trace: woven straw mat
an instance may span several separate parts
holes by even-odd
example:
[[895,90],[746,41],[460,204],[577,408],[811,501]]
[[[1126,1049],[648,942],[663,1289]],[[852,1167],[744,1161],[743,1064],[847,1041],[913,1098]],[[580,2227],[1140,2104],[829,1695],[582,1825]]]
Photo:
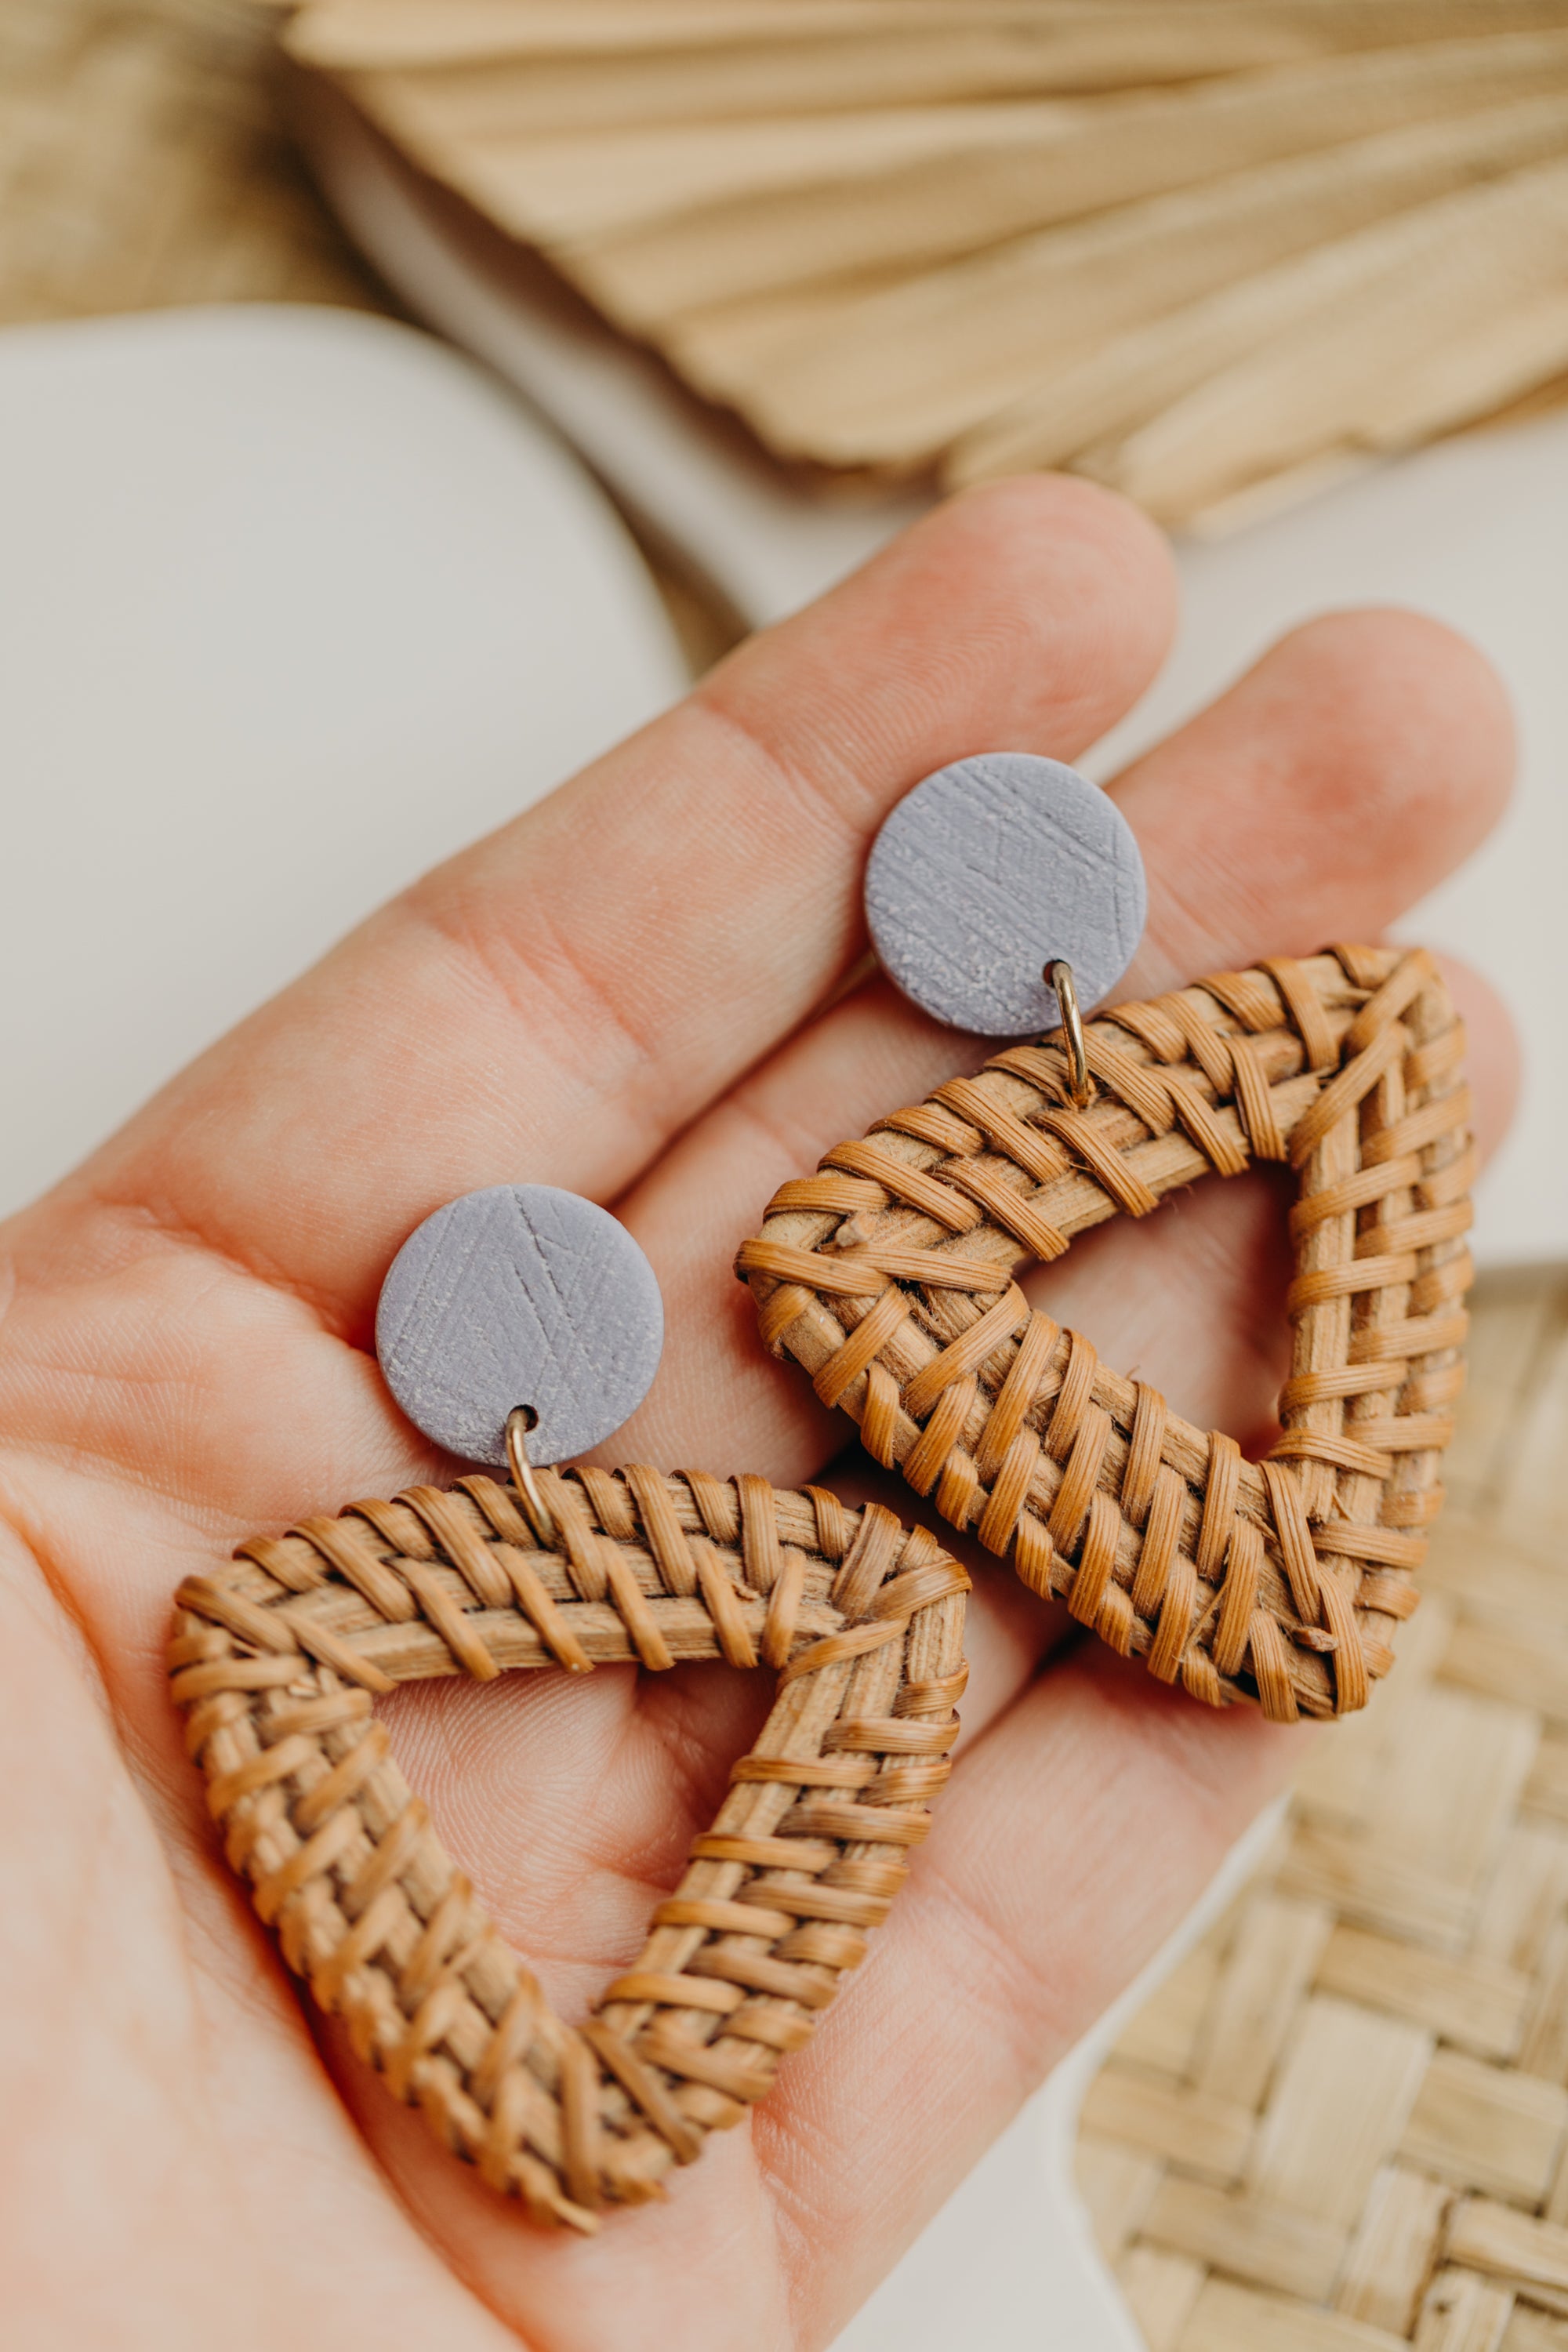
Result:
[[1324,1738],[1301,1778],[1276,1848],[1230,1912],[1128,2026],[1088,2095],[1079,2134],[1079,2185],[1152,2352],[1568,2352],[1568,1566],[1560,1465],[1568,1437],[1568,1269],[1491,1274],[1474,1293],[1471,1382],[1445,1470],[1451,1500],[1422,1573],[1423,1606],[1395,1634],[1401,1664],[1363,1713]]

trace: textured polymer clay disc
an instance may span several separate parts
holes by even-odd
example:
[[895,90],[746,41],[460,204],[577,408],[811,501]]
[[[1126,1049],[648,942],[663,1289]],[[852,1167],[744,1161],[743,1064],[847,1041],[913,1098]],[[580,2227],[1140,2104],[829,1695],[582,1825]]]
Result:
[[1129,965],[1143,931],[1147,901],[1142,860],[1127,821],[1102,791],[1063,763],[1023,753],[994,753],[961,760],[924,779],[894,808],[879,833],[868,861],[864,897],[871,936],[883,966],[902,991],[942,1023],[983,1035],[1020,1036],[1054,1027],[1059,1019],[1055,994],[1041,977],[1046,961],[1061,957],[1072,965],[1079,1001],[1086,1011],[1109,994]]
[[663,1348],[663,1311],[658,1284],[644,1254],[622,1224],[600,1206],[567,1192],[539,1184],[479,1190],[449,1202],[421,1223],[398,1252],[381,1292],[376,1322],[376,1349],[386,1381],[402,1410],[427,1437],[462,1458],[500,1465],[506,1462],[505,1425],[512,1410],[527,1406],[537,1416],[527,1440],[530,1460],[543,1465],[577,1454],[604,1439],[629,1417],[650,1387]]

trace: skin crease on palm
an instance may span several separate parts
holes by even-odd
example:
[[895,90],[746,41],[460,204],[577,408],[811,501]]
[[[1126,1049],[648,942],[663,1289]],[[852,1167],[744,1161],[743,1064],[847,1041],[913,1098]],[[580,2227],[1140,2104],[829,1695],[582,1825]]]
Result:
[[[984,1052],[934,1027],[875,980],[842,992],[864,948],[857,901],[869,837],[896,798],[931,769],[987,748],[1078,756],[1131,703],[1161,662],[1174,620],[1169,557],[1135,512],[1087,485],[1040,477],[973,493],[939,511],[816,607],[739,650],[680,708],[395,904],[194,1066],[55,1193],[0,1231],[0,1735],[6,1903],[0,1930],[0,2263],[9,2347],[506,2347],[574,2352],[825,2346],[1057,2058],[1152,1951],[1313,1737],[1202,1709],[1078,1637],[993,1562],[976,1561],[958,1768],[889,1923],[771,2100],[651,2208],[610,2214],[595,2240],[548,2237],[450,2160],[302,2004],[219,1856],[167,1697],[162,1657],[174,1585],[253,1531],[447,1474],[390,1406],[369,1350],[378,1283],[404,1236],[443,1200],[503,1180],[566,1185],[615,1206],[648,1252],[666,1294],[668,1349],[647,1404],[601,1455],[802,1480],[824,1471],[850,1434],[794,1369],[768,1361],[729,1262],[779,1181]],[[1375,935],[1475,847],[1505,800],[1512,746],[1503,694],[1479,656],[1432,622],[1384,612],[1327,618],[1301,631],[1114,786],[1150,873],[1150,929],[1121,992],[1145,994],[1267,953]],[[483,1897],[571,2015],[628,1958],[766,1706],[765,1678],[717,1668],[426,1685],[386,1703],[397,1752]],[[1035,1286],[1054,1312],[1199,1421],[1259,1440],[1283,1367],[1283,1194],[1253,1178],[1201,1186],[1142,1225],[1104,1229]],[[1512,1081],[1507,1024],[1484,991],[1459,974],[1486,1140],[1501,1129]],[[847,1456],[840,1488],[919,1506]]]

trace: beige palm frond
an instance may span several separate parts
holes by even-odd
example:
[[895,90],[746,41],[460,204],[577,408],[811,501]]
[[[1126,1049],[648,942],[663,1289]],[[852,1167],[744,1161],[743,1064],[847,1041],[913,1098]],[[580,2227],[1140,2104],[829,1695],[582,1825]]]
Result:
[[1568,371],[1568,308],[1560,290],[1568,197],[1568,0],[304,0],[285,33],[297,63],[332,80],[418,168],[551,265],[618,330],[653,347],[696,394],[737,413],[771,453],[826,469],[953,485],[1023,467],[1060,464],[1116,483],[1174,524],[1363,453],[1406,446],[1484,415]]

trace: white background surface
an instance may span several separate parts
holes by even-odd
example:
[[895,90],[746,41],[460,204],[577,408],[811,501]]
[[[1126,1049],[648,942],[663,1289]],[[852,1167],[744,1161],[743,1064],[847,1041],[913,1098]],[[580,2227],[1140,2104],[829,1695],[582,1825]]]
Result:
[[344,311],[245,308],[13,329],[0,335],[0,763],[5,920],[0,925],[0,1055],[8,1115],[0,1127],[0,1213],[16,1206],[65,1170],[198,1049],[292,976],[393,890],[526,804],[683,690],[686,673],[658,596],[618,519],[574,459],[472,365],[420,333]]

